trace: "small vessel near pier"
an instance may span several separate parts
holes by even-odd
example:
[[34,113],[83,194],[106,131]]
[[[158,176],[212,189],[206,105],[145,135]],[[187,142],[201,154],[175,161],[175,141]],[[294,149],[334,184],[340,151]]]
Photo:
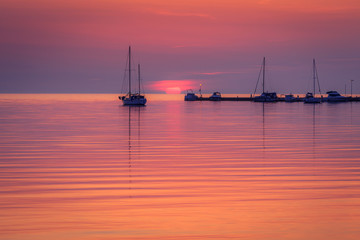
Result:
[[321,98],[319,98],[315,97],[315,84],[316,80],[318,82],[319,92],[321,95],[319,80],[318,81],[318,76],[317,72],[315,59],[313,59],[313,94],[312,92],[308,92],[305,97],[304,99],[304,103],[310,104],[321,103]]
[[346,97],[341,95],[336,91],[329,91],[327,92],[328,96],[324,98],[324,101],[331,102],[345,102],[350,100],[350,97]]
[[[253,101],[256,102],[276,102],[278,99],[276,92],[265,92],[265,58],[264,56],[262,66],[260,72],[262,72],[262,89],[263,91],[261,95],[259,96],[254,97]],[[260,77],[260,74],[259,76],[254,93],[255,96],[255,94]]]
[[292,94],[288,94],[286,95],[285,96],[284,101],[287,102],[298,102],[302,100],[303,99],[299,98],[299,96],[296,97]]
[[313,93],[309,92],[307,93],[306,94],[306,95],[304,99],[304,103],[321,103],[321,99],[319,98],[314,97]]
[[188,89],[187,92],[187,93],[184,98],[185,101],[195,101],[199,99],[199,97],[194,93],[192,89]]
[[214,92],[209,98],[210,101],[220,101],[222,99],[221,94],[220,92]]

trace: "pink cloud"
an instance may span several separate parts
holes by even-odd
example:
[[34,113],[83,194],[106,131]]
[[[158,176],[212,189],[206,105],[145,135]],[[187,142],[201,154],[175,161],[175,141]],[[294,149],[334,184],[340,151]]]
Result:
[[235,72],[211,72],[205,73],[207,72],[203,73],[196,73],[194,74],[203,75],[217,75],[232,74],[238,74],[242,72],[237,71]]
[[156,14],[166,16],[183,17],[196,17],[205,18],[214,19],[214,17],[208,14],[200,13],[182,12],[178,12],[162,10],[154,10],[156,11],[152,11]]

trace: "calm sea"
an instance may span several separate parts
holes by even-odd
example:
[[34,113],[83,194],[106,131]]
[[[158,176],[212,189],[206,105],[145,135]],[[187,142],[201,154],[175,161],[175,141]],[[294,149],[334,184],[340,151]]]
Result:
[[0,239],[12,240],[125,239],[195,239],[199,240],[208,239],[360,239],[360,103],[351,103],[308,105],[301,103],[203,102],[183,102],[183,96],[161,95],[149,95],[147,107],[123,107],[116,95],[68,94],[8,94],[1,94],[0,102]]

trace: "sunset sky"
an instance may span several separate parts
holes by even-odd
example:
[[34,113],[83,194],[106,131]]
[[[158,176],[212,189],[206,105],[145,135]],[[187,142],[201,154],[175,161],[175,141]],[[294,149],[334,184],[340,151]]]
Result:
[[350,94],[350,80],[354,79],[353,92],[360,93],[360,6],[359,0],[212,0],[101,0],[31,0],[0,0],[0,92],[31,93],[119,93],[122,87],[128,46],[131,45],[134,53],[134,63],[141,63],[145,90],[149,93],[176,92],[189,88],[198,89],[201,82],[204,92],[219,91],[223,93],[253,93],[263,57],[267,58],[267,89],[283,93],[303,93],[310,90],[312,78],[312,59],[316,58],[319,77],[322,91],[335,90],[344,93],[346,84]]

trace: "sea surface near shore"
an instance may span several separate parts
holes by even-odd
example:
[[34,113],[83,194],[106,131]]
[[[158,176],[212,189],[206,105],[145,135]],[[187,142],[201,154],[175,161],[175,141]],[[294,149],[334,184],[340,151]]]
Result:
[[[73,239],[308,239],[360,239],[360,102],[309,105],[299,102],[293,103],[215,102],[185,102],[182,95],[149,94],[147,107],[123,107],[116,94],[0,94],[0,239],[50,239],[54,240]],[[250,96],[233,94],[228,96]]]

